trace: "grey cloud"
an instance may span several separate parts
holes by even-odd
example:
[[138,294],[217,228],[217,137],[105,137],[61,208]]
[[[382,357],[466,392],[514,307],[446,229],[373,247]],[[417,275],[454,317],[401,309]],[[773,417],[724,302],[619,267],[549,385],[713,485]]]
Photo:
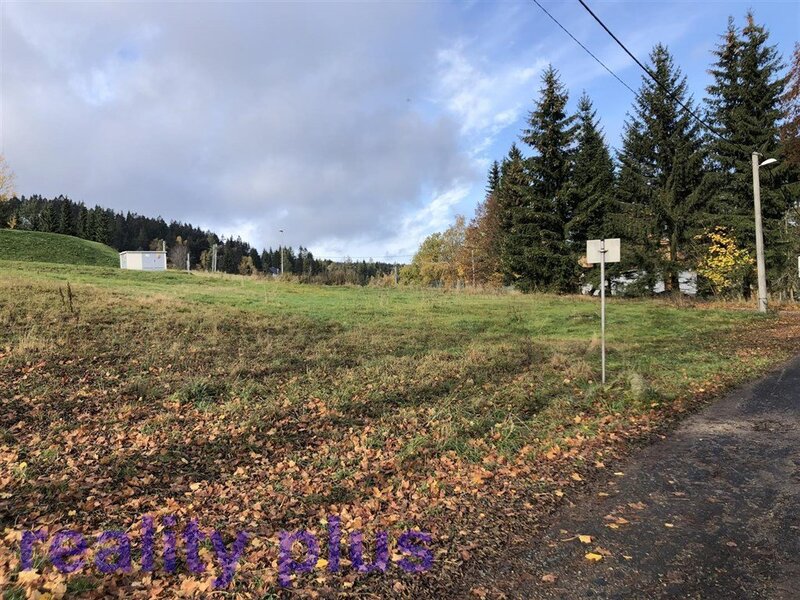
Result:
[[271,4],[67,4],[6,5],[5,21],[3,101],[4,147],[23,193],[68,194],[79,200],[199,223],[228,231],[244,222],[255,232],[254,244],[274,244],[277,228],[287,228],[287,242],[311,245],[322,239],[376,244],[395,233],[398,216],[415,212],[426,204],[423,192],[434,194],[476,177],[473,164],[459,146],[459,124],[449,117],[433,114],[415,100],[431,90],[438,45],[436,7],[424,4]]

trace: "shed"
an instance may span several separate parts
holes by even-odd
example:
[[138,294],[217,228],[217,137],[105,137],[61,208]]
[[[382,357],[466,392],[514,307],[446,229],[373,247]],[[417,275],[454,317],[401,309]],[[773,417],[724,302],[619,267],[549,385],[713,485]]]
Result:
[[120,269],[152,271],[166,271],[166,251],[125,251],[120,253]]

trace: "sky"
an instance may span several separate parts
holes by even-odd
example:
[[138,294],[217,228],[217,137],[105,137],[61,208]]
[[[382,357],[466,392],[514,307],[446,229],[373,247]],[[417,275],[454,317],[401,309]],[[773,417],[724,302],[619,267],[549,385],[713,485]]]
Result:
[[[530,0],[499,2],[293,2],[53,3],[0,1],[0,150],[15,173],[18,194],[67,195],[76,201],[191,223],[227,236],[240,236],[254,246],[305,245],[317,256],[407,262],[425,236],[446,228],[458,213],[470,218],[484,195],[487,168],[518,140],[539,89],[542,70],[552,63],[570,91],[571,110],[584,89],[594,102],[609,144],[616,148],[633,95],[593,60]],[[740,26],[749,7],[787,60],[800,34],[800,3],[795,1],[637,2],[589,0],[593,9],[638,58],[644,59],[656,41],[668,44],[696,99],[703,98],[712,51],[732,14]],[[582,42],[634,89],[640,85],[642,72],[575,0],[541,3]]]

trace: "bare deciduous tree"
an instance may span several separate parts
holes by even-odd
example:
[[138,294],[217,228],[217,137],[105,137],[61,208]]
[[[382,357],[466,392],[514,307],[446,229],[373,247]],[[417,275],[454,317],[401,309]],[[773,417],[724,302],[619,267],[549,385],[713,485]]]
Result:
[[169,258],[173,267],[179,269],[184,269],[186,266],[186,262],[188,250],[187,242],[182,240],[179,235],[176,239],[175,244],[169,249]]

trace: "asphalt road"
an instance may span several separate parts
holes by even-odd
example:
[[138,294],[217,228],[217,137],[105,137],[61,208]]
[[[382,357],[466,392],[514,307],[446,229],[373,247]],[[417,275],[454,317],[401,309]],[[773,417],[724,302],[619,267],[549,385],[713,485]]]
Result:
[[[530,546],[514,556],[493,577],[489,588],[510,598],[543,599],[651,599],[660,598],[747,599],[800,599],[800,356],[776,373],[738,390],[689,419],[664,440],[642,451],[591,496],[556,514],[554,524]],[[597,561],[586,560],[589,551],[603,557]],[[591,543],[582,543],[577,535],[591,536]]]

